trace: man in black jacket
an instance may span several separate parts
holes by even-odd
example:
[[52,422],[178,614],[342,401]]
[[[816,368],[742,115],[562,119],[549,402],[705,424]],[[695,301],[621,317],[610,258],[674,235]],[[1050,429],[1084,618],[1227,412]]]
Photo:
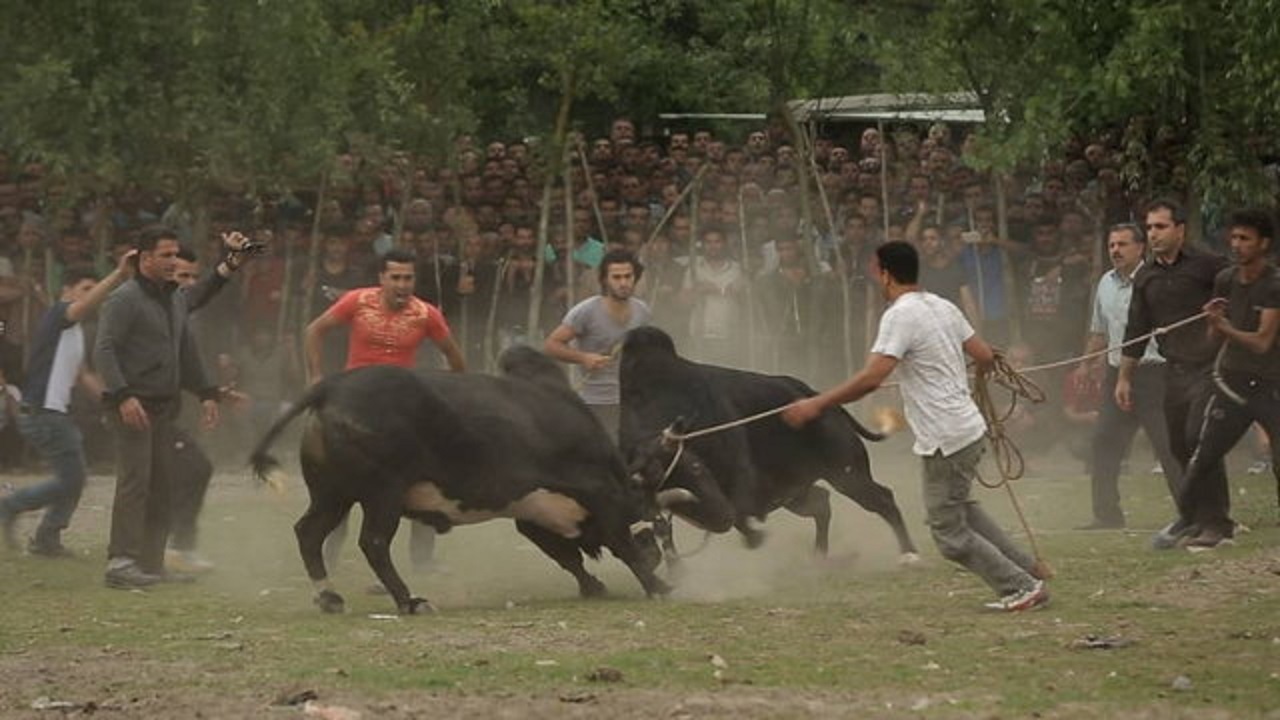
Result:
[[104,399],[115,411],[109,414],[116,442],[117,472],[105,582],[110,587],[128,589],[152,585],[164,579],[163,559],[170,518],[170,488],[180,391],[187,390],[201,397],[203,423],[210,428],[218,421],[217,388],[206,375],[189,327],[189,295],[177,290],[174,276],[180,244],[175,233],[165,228],[147,228],[138,241],[137,271],[134,277],[112,293],[103,307],[95,347],[95,362],[105,385]]

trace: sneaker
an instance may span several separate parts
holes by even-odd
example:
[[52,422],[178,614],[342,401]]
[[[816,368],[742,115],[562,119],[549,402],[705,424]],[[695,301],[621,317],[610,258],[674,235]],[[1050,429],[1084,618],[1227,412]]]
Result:
[[1231,536],[1214,529],[1205,529],[1195,536],[1190,538],[1185,541],[1184,545],[1190,552],[1201,552],[1211,550],[1220,547],[1234,545],[1234,540]]
[[190,574],[200,574],[213,571],[215,564],[201,557],[193,551],[183,551],[172,549],[167,549],[165,555],[164,563],[166,570]]
[[1186,536],[1194,534],[1195,526],[1179,517],[1155,533],[1151,538],[1151,548],[1157,550],[1165,550],[1177,547],[1180,539]]
[[32,537],[27,544],[27,553],[30,555],[52,558],[71,558],[77,556],[74,552],[67,548],[59,541],[42,541]]
[[3,536],[3,542],[8,549],[15,551],[19,549],[16,533],[16,529],[17,513],[10,509],[7,503],[0,501],[0,532]]
[[152,586],[163,581],[162,576],[144,572],[135,562],[106,570],[104,578],[106,586],[110,588],[130,590]]
[[985,607],[990,610],[1005,612],[1020,612],[1046,606],[1050,599],[1048,591],[1043,581],[1037,580],[1031,588],[1023,591],[1017,591],[1006,595],[994,602],[986,603]]
[[1249,475],[1259,475],[1269,472],[1271,465],[1270,461],[1266,460],[1258,460],[1249,466],[1245,472]]

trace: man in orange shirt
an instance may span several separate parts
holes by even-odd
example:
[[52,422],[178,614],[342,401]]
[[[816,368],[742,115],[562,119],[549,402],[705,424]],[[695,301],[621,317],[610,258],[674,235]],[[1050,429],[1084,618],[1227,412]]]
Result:
[[322,354],[322,336],[331,329],[342,324],[351,326],[346,370],[371,365],[395,365],[408,368],[414,367],[418,346],[426,339],[430,339],[444,355],[452,372],[465,372],[465,360],[451,334],[442,312],[436,307],[414,296],[416,257],[409,252],[395,249],[380,258],[379,286],[353,289],[345,294],[319,317],[309,324],[305,333],[305,349],[309,385],[317,382],[323,377]]
[[[415,367],[417,349],[425,339],[430,339],[443,354],[451,371],[465,372],[465,360],[441,311],[436,307],[414,296],[416,257],[408,251],[393,249],[380,258],[379,286],[353,289],[347,292],[306,328],[304,345],[309,386],[323,379],[323,334],[340,325],[350,325],[350,335],[346,370],[372,365],[395,365],[408,368]],[[413,565],[419,568],[429,567],[433,559],[435,531],[427,525],[411,523],[410,554]],[[337,554],[345,537],[347,524],[345,519],[326,541],[326,565],[336,567]]]

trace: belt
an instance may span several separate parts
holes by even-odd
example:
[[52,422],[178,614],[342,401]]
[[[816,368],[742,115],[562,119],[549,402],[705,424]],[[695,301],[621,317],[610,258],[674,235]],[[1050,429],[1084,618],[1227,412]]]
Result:
[[43,414],[66,414],[59,411],[41,407],[34,406],[26,403],[21,403],[18,408],[18,414],[24,416],[33,416]]

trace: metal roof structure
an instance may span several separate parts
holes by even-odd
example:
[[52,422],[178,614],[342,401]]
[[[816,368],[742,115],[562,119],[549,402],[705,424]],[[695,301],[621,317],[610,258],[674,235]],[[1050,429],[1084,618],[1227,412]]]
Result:
[[976,124],[985,122],[986,118],[975,93],[970,92],[934,93],[911,93],[855,95],[789,101],[789,105],[798,122],[876,121],[887,120],[937,122]]

